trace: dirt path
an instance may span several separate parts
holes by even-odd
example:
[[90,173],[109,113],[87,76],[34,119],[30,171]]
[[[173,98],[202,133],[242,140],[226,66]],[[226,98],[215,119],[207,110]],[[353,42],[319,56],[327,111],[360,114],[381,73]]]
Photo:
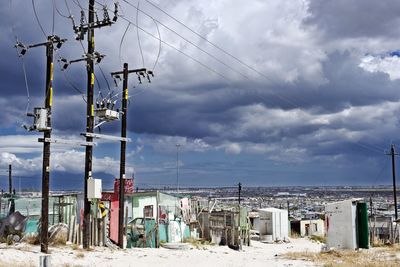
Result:
[[[132,266],[136,267],[147,266],[169,266],[178,267],[215,266],[219,267],[246,266],[313,266],[312,263],[299,260],[293,260],[283,259],[277,256],[290,252],[319,252],[321,245],[305,239],[293,239],[291,243],[283,244],[265,244],[254,241],[251,247],[244,247],[244,250],[240,252],[232,250],[227,247],[213,246],[206,246],[198,249],[194,248],[186,250],[172,250],[163,248],[157,249],[127,249],[119,251],[115,251],[105,248],[96,248],[92,251],[85,251],[81,249],[73,249],[69,246],[56,248],[51,248],[51,262],[52,266],[88,266],[92,267],[113,266]],[[38,266],[40,254],[39,247],[23,244],[8,246],[0,244],[0,266]]]

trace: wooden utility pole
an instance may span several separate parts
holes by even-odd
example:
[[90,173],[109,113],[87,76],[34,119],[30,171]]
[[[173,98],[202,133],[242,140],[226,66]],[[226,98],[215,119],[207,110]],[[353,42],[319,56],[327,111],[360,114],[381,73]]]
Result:
[[176,178],[177,190],[178,195],[179,193],[179,149],[181,145],[180,144],[176,144],[177,151],[176,154]]
[[[45,42],[26,46],[19,42],[18,41],[15,47],[21,48],[20,56],[24,55],[27,51],[29,49],[37,47],[46,47],[46,73],[45,96],[45,108],[34,108],[39,110],[39,114],[28,114],[26,115],[35,117],[35,125],[28,130],[35,130],[43,132],[43,138],[39,138],[38,142],[43,142],[43,153],[42,176],[42,190],[41,213],[41,225],[40,238],[41,252],[48,253],[48,214],[49,192],[50,161],[50,154],[51,132],[52,131],[51,124],[51,113],[53,93],[53,68],[54,50],[59,49],[66,40],[55,35],[47,36],[47,41]],[[11,179],[10,181],[10,195],[12,190]],[[10,167],[10,177],[11,175],[11,165]]]
[[239,196],[238,200],[240,206],[241,200],[241,195],[242,185],[240,182],[238,185],[238,198]]
[[395,152],[395,146],[393,143],[391,146],[391,152],[392,164],[392,168],[393,186],[393,192],[394,200],[395,216],[395,220],[399,219],[398,218],[397,203],[396,180],[395,163],[395,156],[399,154]]
[[90,214],[91,206],[88,196],[88,180],[92,178],[93,138],[95,119],[94,98],[94,84],[95,80],[94,67],[94,60],[99,63],[104,56],[97,52],[95,52],[95,29],[110,26],[117,20],[118,15],[117,4],[114,13],[113,21],[110,19],[107,8],[103,7],[104,16],[103,20],[99,20],[95,10],[95,0],[89,0],[87,23],[84,23],[86,19],[83,9],[81,12],[81,22],[79,26],[73,24],[73,28],[77,36],[77,40],[82,41],[87,33],[87,43],[88,47],[87,52],[82,58],[76,60],[68,61],[65,59],[61,59],[64,63],[64,69],[66,69],[69,64],[78,62],[85,61],[87,70],[87,90],[86,125],[86,133],[82,134],[86,136],[85,163],[84,188],[83,237],[83,248],[89,248],[90,238]]
[[238,226],[239,250],[242,250],[243,241],[242,237],[241,220],[241,194],[242,186],[240,182],[238,184],[238,207],[239,211]]
[[119,217],[118,240],[118,244],[120,248],[124,248],[123,239],[123,235],[124,229],[123,225],[124,213],[124,188],[125,180],[126,150],[126,139],[127,125],[127,113],[128,91],[128,75],[129,77],[128,68],[128,63],[124,63],[123,72],[123,84],[122,105],[122,109],[121,132],[121,140],[120,163],[120,172],[119,195]]
[[373,213],[373,204],[372,197],[370,197],[370,217],[372,217]]
[[128,86],[128,77],[130,73],[136,73],[141,81],[140,76],[145,77],[147,74],[147,79],[150,81],[149,75],[153,75],[152,71],[147,71],[145,68],[129,70],[128,63],[124,63],[122,71],[114,72],[110,74],[114,77],[120,77],[119,75],[123,74],[123,83],[122,106],[121,133],[121,140],[120,163],[120,167],[119,190],[119,213],[118,226],[119,224],[118,233],[118,244],[120,248],[123,248],[123,244],[124,224],[123,222],[124,218],[124,194],[125,190],[124,185],[125,185],[126,159],[126,153],[127,131],[127,108],[129,95]]
[[12,183],[12,166],[13,165],[9,164],[9,198],[9,214],[11,214],[15,212],[15,202],[14,198],[15,192],[13,196]]
[[43,142],[43,152],[42,175],[42,191],[41,214],[41,227],[40,238],[41,252],[48,253],[48,222],[49,188],[50,166],[50,154],[51,132],[52,131],[51,124],[51,113],[53,93],[53,68],[54,50],[59,49],[66,40],[67,39],[61,39],[55,35],[47,36],[47,42],[31,45],[29,45],[26,49],[45,46],[46,48],[46,74],[45,97],[45,102],[44,113],[41,113],[41,116],[47,116],[44,118],[45,124],[34,130],[37,130],[43,132],[43,138],[39,138],[38,142]]
[[399,155],[398,154],[395,150],[395,144],[392,144],[391,147],[390,153],[386,153],[386,155],[390,155],[391,156],[392,164],[392,169],[393,187],[394,206],[395,212],[395,220],[399,219],[398,218],[397,203],[396,180],[396,176],[395,165],[395,156]]
[[12,166],[13,165],[9,164],[9,193],[11,196],[12,192]]
[[48,226],[49,218],[48,220],[49,198],[49,187],[50,165],[50,141],[45,139],[51,139],[51,112],[53,89],[52,85],[53,75],[53,63],[54,49],[51,35],[48,38],[48,42],[46,46],[46,56],[47,60],[46,69],[46,77],[45,100],[45,107],[48,111],[47,124],[48,129],[44,131],[43,154],[42,177],[42,197],[41,220],[41,236],[40,240],[41,248],[41,252],[48,253]]
[[[87,39],[88,48],[87,55],[87,100],[86,123],[86,133],[93,133],[94,125],[94,106],[93,102],[94,88],[94,64],[93,60],[94,48],[94,30],[91,26],[94,22],[94,10],[95,0],[89,0],[88,16]],[[92,178],[92,166],[93,146],[86,146],[85,155],[85,166],[84,189],[84,205],[83,228],[83,248],[89,248],[90,234],[90,202],[88,198],[88,179]],[[86,142],[93,142],[93,137],[89,136],[86,136]]]

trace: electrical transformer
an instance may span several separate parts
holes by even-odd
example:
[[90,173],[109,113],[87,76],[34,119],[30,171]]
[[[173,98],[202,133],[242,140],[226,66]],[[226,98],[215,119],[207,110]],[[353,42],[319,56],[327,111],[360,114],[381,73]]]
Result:
[[97,109],[96,112],[96,116],[100,118],[101,120],[108,121],[118,120],[119,118],[119,112],[109,109]]
[[102,191],[102,180],[100,179],[88,179],[88,189],[87,198],[90,199],[101,199]]
[[33,113],[28,113],[27,115],[34,118],[34,120],[33,125],[29,127],[25,126],[23,127],[29,131],[42,131],[51,130],[50,126],[49,128],[47,124],[47,123],[49,115],[49,110],[45,108],[37,107],[35,107]]

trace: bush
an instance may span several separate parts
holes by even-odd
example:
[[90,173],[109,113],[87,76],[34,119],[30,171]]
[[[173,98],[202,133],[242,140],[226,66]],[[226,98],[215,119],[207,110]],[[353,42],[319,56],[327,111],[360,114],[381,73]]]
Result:
[[313,235],[309,237],[310,240],[322,243],[326,243],[326,238],[321,236]]

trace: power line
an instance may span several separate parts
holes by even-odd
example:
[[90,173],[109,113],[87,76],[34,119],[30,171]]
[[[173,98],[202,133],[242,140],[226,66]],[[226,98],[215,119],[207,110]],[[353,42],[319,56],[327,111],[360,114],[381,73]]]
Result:
[[[141,56],[143,68],[145,67],[145,63],[142,49],[141,42],[140,38],[139,29],[137,26],[136,28],[138,44]],[[136,25],[139,25],[139,10],[140,0],[138,0],[136,10]]]
[[[208,43],[220,51],[229,56],[244,66],[260,75],[274,84],[280,87],[283,87],[275,81],[270,77],[251,66],[232,54],[228,52],[219,46],[214,43],[210,41],[205,37],[192,29],[185,24],[174,17],[158,6],[152,2],[148,0],[144,0],[154,7],[163,13],[176,22],[190,31],[194,34]],[[285,97],[275,93],[271,92],[268,92],[271,94],[276,96],[282,100],[289,104],[295,108],[298,108],[298,106],[290,100]],[[258,96],[262,99],[265,100],[262,96]]]
[[180,53],[194,61],[205,68],[221,77],[226,80],[229,81],[231,80],[225,76],[212,68],[186,53],[172,45],[168,43],[156,36],[137,25],[128,19],[127,19],[124,17],[119,16],[120,18],[126,20],[124,21],[130,22],[133,26],[137,27],[148,35],[158,40],[164,44]]
[[27,114],[29,109],[30,103],[30,95],[28,82],[26,68],[24,58],[22,55],[21,59],[22,63],[22,67],[24,76],[24,80],[26,89],[27,97],[27,103],[26,107],[25,114]]
[[54,6],[57,13],[62,17],[68,19],[70,19],[70,17],[63,14],[61,12],[57,6],[56,2],[53,0]]
[[[244,78],[249,79],[246,75],[238,71],[213,55],[192,42],[178,33],[177,32],[153,17],[149,14],[136,7],[127,1],[123,0],[126,3],[139,11],[160,24],[164,27],[172,32],[196,48],[209,56],[221,64],[228,68],[244,77]],[[267,93],[275,96],[279,98],[294,108],[299,108],[298,105],[289,99],[279,94],[275,93],[271,91],[267,91]],[[250,66],[248,64],[248,67],[252,68],[256,72],[269,80],[269,81],[282,88],[282,86],[274,81],[266,75],[259,72]],[[260,95],[257,95],[257,97],[265,101],[266,101],[266,99]]]
[[35,17],[38,24],[45,38],[47,38],[47,36],[46,32],[45,32],[43,27],[41,23],[40,22],[36,9],[35,4],[35,0],[31,0],[32,5]]
[[162,47],[161,36],[160,31],[158,25],[158,24],[153,18],[153,21],[155,24],[158,34],[159,40],[160,40],[159,45],[159,49],[158,54],[153,67],[152,71],[154,72],[155,69],[158,63],[160,56]]
[[105,81],[108,88],[109,92],[111,92],[110,84],[109,84],[108,80],[105,75],[100,65],[101,64],[97,64],[98,67]]
[[381,150],[377,149],[370,145],[364,144],[359,142],[353,141],[355,142],[350,142],[352,143],[359,146],[372,152],[381,154],[383,150],[383,149]]
[[[17,56],[21,58],[22,63],[22,67],[24,78],[24,82],[26,90],[27,96],[27,102],[25,112],[25,114],[27,114],[29,109],[30,103],[30,92],[29,88],[27,75],[25,63],[23,55],[19,56],[19,54],[16,46],[16,52]],[[11,30],[14,36],[16,42],[18,42],[18,38],[15,29],[15,25],[13,8],[12,4],[12,0],[9,1],[10,7],[10,13],[12,18],[11,21]]]
[[[215,73],[226,80],[230,81],[230,79],[198,60],[179,49],[168,43],[164,41],[159,37],[157,37],[151,33],[150,33],[144,29],[123,16],[119,15],[119,17],[123,19],[142,31],[154,38],[158,40],[162,43],[184,55],[199,64],[211,71]],[[188,40],[178,33],[159,21],[154,18],[150,15],[139,9],[140,12],[151,18],[155,22],[157,22],[176,34],[184,40],[190,43],[195,46],[199,50],[209,54],[208,52],[196,45],[192,42]],[[296,104],[287,98],[271,91],[266,91],[267,93],[275,96],[279,98],[291,106],[295,108],[300,108]],[[257,94],[257,97],[264,101],[268,101],[262,96]],[[122,0],[131,6],[137,8],[125,0]],[[97,3],[101,5],[103,4],[95,0],[96,4]],[[233,69],[224,63],[229,69]],[[211,57],[215,57],[211,53]],[[109,9],[105,6],[104,6],[107,10]],[[222,60],[217,59],[218,62]],[[247,79],[249,78],[245,76]]]
[[127,31],[128,31],[131,24],[132,23],[128,23],[128,24],[124,32],[120,42],[119,49],[119,60],[121,65],[122,63],[122,58],[121,54],[123,42],[125,38]]
[[75,6],[76,5],[82,10],[88,11],[88,9],[83,7],[80,3],[79,0],[72,0],[73,2],[74,4],[75,2]]
[[[234,72],[242,76],[247,79],[249,79],[248,76],[237,70],[218,58],[202,48],[180,34],[171,28],[156,19],[149,14],[136,7],[129,2],[125,0],[123,0],[124,2],[133,7],[150,18],[157,22],[164,27],[178,36],[182,39],[207,55],[212,58],[216,61],[228,68]],[[139,26],[136,27],[140,28]]]
[[220,51],[229,56],[244,66],[255,72],[260,75],[269,80],[272,82],[274,82],[271,78],[264,74],[259,71],[232,54],[228,52],[219,46],[214,43],[210,41],[205,37],[192,29],[177,19],[149,0],[144,0],[154,7],[163,13],[176,22],[190,31],[194,34],[208,43]]
[[[161,34],[157,23],[154,19],[153,21],[157,30],[159,41],[159,47],[157,56],[153,66],[152,71],[154,72],[155,69],[157,65],[161,54],[162,45],[161,38]],[[131,23],[129,22],[124,32],[120,42],[119,51],[119,60],[122,65],[122,55],[121,57],[122,46],[125,39],[125,37],[131,25]],[[140,28],[136,27],[137,30],[140,30],[138,29]],[[143,54],[142,57],[143,59]],[[144,63],[143,64],[144,66]]]
[[16,42],[18,42],[18,38],[16,34],[15,27],[15,19],[14,21],[15,16],[13,10],[12,0],[10,0],[9,3],[10,13],[12,18],[11,21],[11,29],[12,33],[14,36]]
[[86,103],[85,95],[82,90],[81,90],[71,81],[66,72],[68,70],[63,70],[63,69],[60,62],[58,61],[60,71],[64,74],[63,75],[64,79],[66,80],[72,89],[73,89],[81,95],[84,102]]
[[52,35],[54,35],[55,27],[55,0],[52,0],[52,7],[53,5],[52,12]]

